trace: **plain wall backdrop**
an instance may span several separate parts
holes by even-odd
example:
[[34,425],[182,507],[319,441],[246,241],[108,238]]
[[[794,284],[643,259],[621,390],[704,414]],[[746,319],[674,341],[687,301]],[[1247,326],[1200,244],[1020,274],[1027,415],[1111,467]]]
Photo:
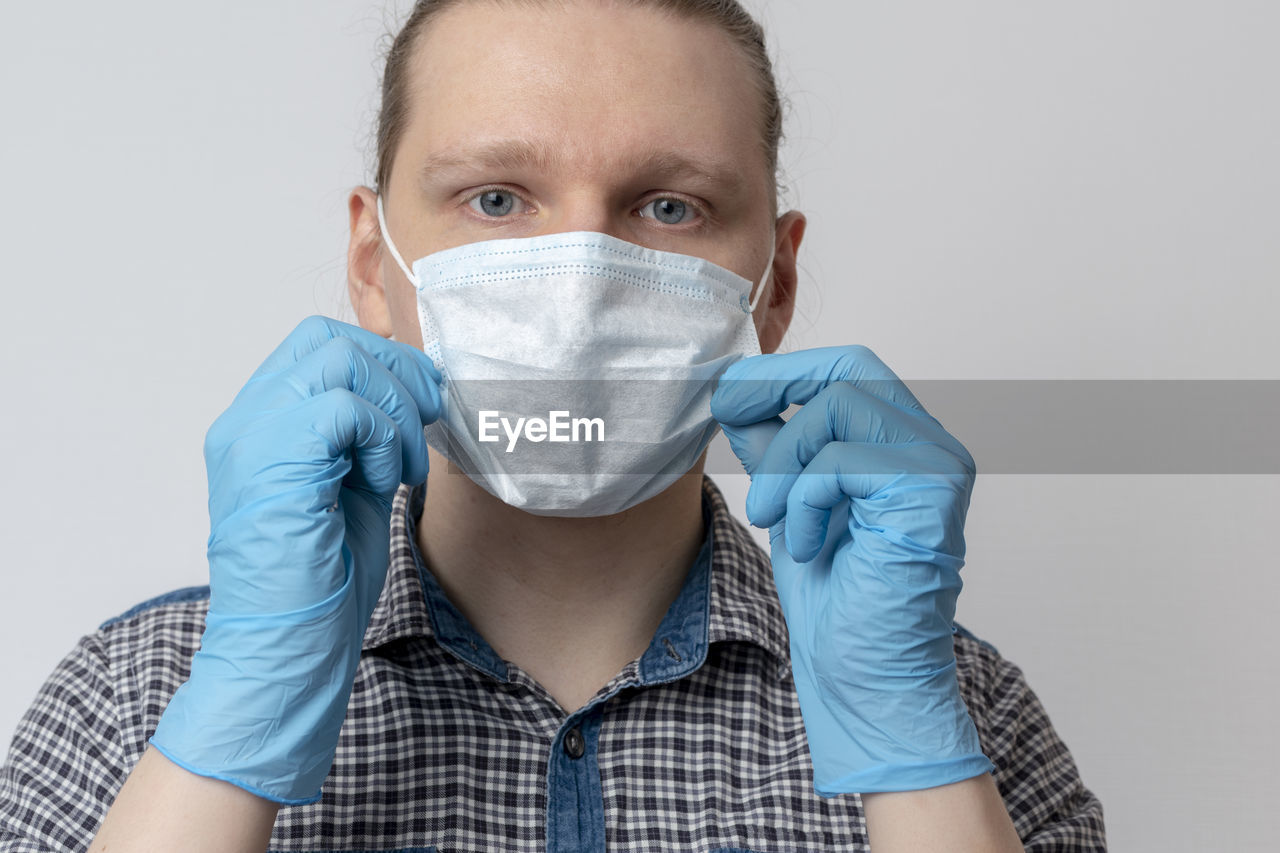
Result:
[[[352,315],[345,307],[346,192],[368,179],[382,41],[408,4],[389,0],[276,0],[270,3],[62,2],[7,4],[0,27],[0,159],[7,201],[0,214],[4,253],[3,584],[0,593],[0,727],[5,743],[42,681],[81,634],[146,597],[207,580],[203,433],[261,360],[305,314]],[[800,309],[788,347],[863,343],[905,379],[1280,379],[1280,105],[1279,4],[1241,0],[1112,0],[894,3],[841,0],[758,0],[789,105],[785,203],[809,214]],[[968,522],[969,551],[958,619],[1023,667],[1105,809],[1112,849],[1140,851],[1275,850],[1278,665],[1271,612],[1280,597],[1274,543],[1280,476],[1025,475],[980,476]],[[746,478],[717,478],[740,507]]]

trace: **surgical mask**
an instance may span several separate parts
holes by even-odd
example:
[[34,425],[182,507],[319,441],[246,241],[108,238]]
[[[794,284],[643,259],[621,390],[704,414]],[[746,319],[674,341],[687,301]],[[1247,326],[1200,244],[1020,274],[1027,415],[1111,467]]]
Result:
[[691,469],[719,429],[710,414],[710,398],[718,378],[732,362],[761,353],[752,315],[772,266],[773,252],[753,303],[753,282],[704,259],[645,248],[601,233],[575,232],[471,243],[423,257],[410,270],[390,238],[380,197],[377,212],[384,242],[416,291],[423,346],[443,376],[442,417],[426,428],[427,442],[479,485],[509,505],[538,515],[588,517],[619,513],[660,493]]

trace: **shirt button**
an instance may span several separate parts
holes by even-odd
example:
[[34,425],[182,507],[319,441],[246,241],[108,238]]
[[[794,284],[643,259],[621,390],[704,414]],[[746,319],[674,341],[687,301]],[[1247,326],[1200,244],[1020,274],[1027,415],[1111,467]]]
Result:
[[582,757],[585,752],[585,742],[578,728],[575,727],[566,733],[563,740],[563,747],[566,754],[572,759],[577,759]]

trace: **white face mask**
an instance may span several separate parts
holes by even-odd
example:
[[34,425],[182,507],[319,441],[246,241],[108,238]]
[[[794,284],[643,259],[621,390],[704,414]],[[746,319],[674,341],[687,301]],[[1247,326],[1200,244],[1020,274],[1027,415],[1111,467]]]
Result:
[[[708,406],[717,379],[732,362],[760,353],[750,299],[753,283],[704,259],[648,249],[604,234],[580,232],[472,243],[424,257],[410,271],[390,238],[379,197],[378,212],[383,240],[416,290],[424,348],[444,377],[442,418],[425,428],[428,442],[479,485],[508,504],[538,515],[586,517],[616,514],[660,493],[691,469],[718,430]],[[773,254],[755,299],[764,291]]]

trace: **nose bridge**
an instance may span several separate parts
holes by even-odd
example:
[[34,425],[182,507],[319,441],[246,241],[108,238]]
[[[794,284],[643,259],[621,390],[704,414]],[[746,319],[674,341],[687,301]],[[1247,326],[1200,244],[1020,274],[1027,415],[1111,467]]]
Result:
[[615,209],[611,189],[602,182],[582,183],[564,195],[553,216],[548,223],[546,233],[559,233],[579,231],[598,232],[621,238],[622,224],[619,220],[620,212]]

